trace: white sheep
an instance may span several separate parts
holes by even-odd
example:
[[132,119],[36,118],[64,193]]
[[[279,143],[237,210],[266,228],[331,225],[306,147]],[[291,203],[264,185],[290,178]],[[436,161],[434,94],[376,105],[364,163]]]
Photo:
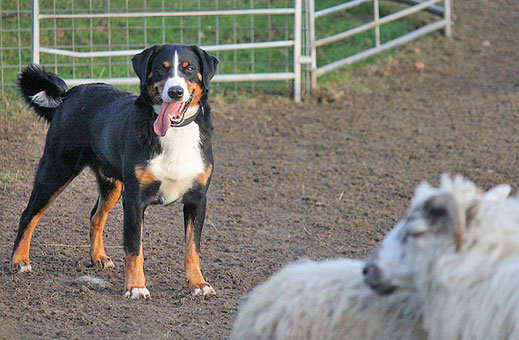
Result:
[[347,339],[351,340],[388,339],[425,339],[421,326],[421,303],[405,290],[383,298],[371,290],[363,281],[362,270],[363,262],[356,260],[340,259],[321,262],[306,260],[288,265],[250,293],[247,301],[241,306],[230,338],[234,340],[257,340],[261,339],[278,340],[298,340],[313,339],[318,340]]
[[423,325],[430,339],[455,340],[468,340],[519,339],[519,201],[517,197],[507,198],[511,188],[507,185],[498,186],[485,193],[478,190],[473,183],[459,176],[452,178],[444,174],[439,188],[434,188],[425,183],[418,187],[407,214],[384,239],[380,247],[367,262],[364,269],[365,281],[376,291],[382,294],[393,294],[406,291],[410,294],[416,294],[423,303]]

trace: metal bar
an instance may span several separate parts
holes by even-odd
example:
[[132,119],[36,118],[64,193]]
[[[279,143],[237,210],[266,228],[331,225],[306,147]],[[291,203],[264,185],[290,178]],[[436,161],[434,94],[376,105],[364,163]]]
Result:
[[[124,50],[110,51],[80,52],[45,47],[41,47],[40,51],[46,53],[81,58],[98,57],[132,56],[143,51],[141,49]],[[214,51],[220,51],[242,49],[255,49],[262,48],[285,47],[294,46],[295,42],[290,40],[288,41],[260,42],[250,43],[227,44],[223,45],[215,45],[202,46],[200,47],[209,52]]]
[[377,22],[371,22],[357,27],[341,33],[317,40],[316,42],[316,46],[320,46],[347,38],[373,28],[380,25],[394,21],[419,11],[425,8],[430,6],[435,3],[442,1],[443,0],[429,0],[420,4],[392,14],[386,16],[382,18]]
[[300,60],[301,52],[301,35],[302,13],[302,0],[295,0],[295,6],[294,29],[294,42],[295,40],[294,49],[294,100],[296,103],[301,101],[301,64]]
[[[432,14],[443,17],[444,13],[444,10],[442,6],[438,5],[434,5],[424,10]],[[417,0],[392,0],[394,1],[410,5],[415,5],[420,3],[423,1]]]
[[446,37],[451,37],[452,31],[451,11],[452,9],[451,4],[451,0],[444,0],[444,18],[447,22],[445,28],[444,33]]
[[444,19],[436,22],[422,27],[412,32],[393,40],[383,44],[379,47],[372,48],[362,52],[343,59],[318,68],[316,71],[317,76],[320,76],[341,67],[351,64],[392,48],[403,44],[434,31],[445,27],[448,22]]
[[295,14],[295,8],[268,8],[266,9],[241,9],[225,10],[203,11],[168,12],[142,12],[120,13],[101,13],[93,14],[95,13],[75,14],[40,14],[40,19],[62,18],[60,19],[69,18],[97,18],[120,17],[128,18],[133,17],[159,17],[174,16],[178,17],[185,16],[210,16],[221,15],[225,16],[230,15],[260,15],[271,14],[269,15]]
[[32,41],[32,47],[31,51],[32,57],[32,63],[39,64],[40,62],[40,29],[39,20],[40,16],[39,11],[39,0],[33,0],[32,3]]
[[310,55],[312,60],[311,63],[311,71],[310,69],[311,77],[311,89],[314,90],[317,88],[317,76],[315,72],[317,68],[317,60],[315,40],[315,17],[316,19],[315,10],[315,0],[308,0],[308,9],[310,12],[310,19],[309,23],[310,35],[310,42],[311,50]]
[[380,25],[379,21],[380,17],[379,10],[379,2],[378,0],[374,0],[374,22],[376,23],[375,30],[375,35],[376,47],[379,47],[380,45]]
[[[217,82],[229,82],[252,81],[260,81],[283,80],[290,80],[294,79],[294,73],[279,72],[281,73],[266,73],[244,74],[233,74],[215,75],[212,81]],[[133,85],[141,83],[138,77],[131,77],[129,78],[123,78],[89,79],[88,78],[82,79],[65,79],[65,82],[70,86],[92,83],[107,83],[115,85]]]
[[372,0],[355,0],[349,2],[332,7],[315,12],[314,16],[317,18],[327,15],[328,15],[347,9],[357,6],[363,3]]

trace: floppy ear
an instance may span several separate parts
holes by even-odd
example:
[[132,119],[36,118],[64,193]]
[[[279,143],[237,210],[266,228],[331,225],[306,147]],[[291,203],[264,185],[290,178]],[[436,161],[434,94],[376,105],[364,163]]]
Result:
[[456,201],[452,195],[448,194],[441,194],[431,198],[424,203],[424,214],[436,232],[443,232],[447,231],[453,235],[455,239],[457,252],[460,249],[463,243],[463,238],[465,229],[464,216],[460,216],[457,206]]
[[151,47],[144,50],[140,53],[132,57],[132,62],[134,70],[141,82],[141,84],[145,83],[147,75],[149,74],[149,69],[151,61],[153,57],[156,53],[160,46],[161,45],[155,45]]
[[191,47],[201,60],[202,70],[202,80],[204,88],[209,89],[209,82],[213,77],[216,71],[216,69],[219,63],[218,59],[210,55],[205,51],[196,45],[192,45]]

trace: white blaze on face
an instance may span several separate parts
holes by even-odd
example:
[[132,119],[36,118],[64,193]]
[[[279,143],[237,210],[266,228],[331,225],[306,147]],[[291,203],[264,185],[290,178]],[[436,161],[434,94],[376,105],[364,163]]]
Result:
[[188,100],[190,95],[185,79],[179,75],[179,63],[177,51],[176,50],[174,55],[173,70],[173,77],[168,78],[165,84],[161,95],[163,102],[169,102],[173,101],[168,94],[168,89],[175,86],[180,86],[184,91],[183,96],[179,101],[184,102]]

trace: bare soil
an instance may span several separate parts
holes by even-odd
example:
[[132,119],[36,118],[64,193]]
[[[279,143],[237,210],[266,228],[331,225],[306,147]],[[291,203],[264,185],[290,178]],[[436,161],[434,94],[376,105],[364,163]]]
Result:
[[[46,129],[28,110],[18,118],[0,119],[0,170],[19,174],[17,180],[0,184],[0,338],[101,338],[156,339],[166,337],[178,339],[223,339],[228,336],[239,304],[247,292],[289,261],[301,258],[366,257],[404,212],[415,187],[422,179],[437,183],[440,173],[445,171],[467,175],[484,189],[502,181],[517,187],[519,152],[519,33],[519,4],[514,0],[455,1],[455,23],[452,40],[435,34],[345,73],[344,83],[323,86],[317,96],[301,104],[293,104],[288,96],[266,96],[230,103],[219,97],[213,106],[215,114],[215,175],[209,192],[208,215],[202,242],[202,269],[217,291],[217,296],[207,299],[190,296],[183,272],[183,234],[181,206],[152,207],[147,210],[144,237],[145,271],[152,296],[149,300],[130,301],[123,298],[122,206],[120,201],[110,215],[105,231],[107,251],[116,264],[115,269],[99,270],[89,267],[88,248],[89,213],[97,197],[93,176],[87,170],[68,187],[42,219],[33,239],[31,254],[33,273],[16,275],[9,270],[9,259],[18,221],[30,194],[34,170],[42,153]],[[110,286],[80,283],[76,280],[84,274],[105,280]],[[415,62],[423,62],[424,68],[420,71]]]

